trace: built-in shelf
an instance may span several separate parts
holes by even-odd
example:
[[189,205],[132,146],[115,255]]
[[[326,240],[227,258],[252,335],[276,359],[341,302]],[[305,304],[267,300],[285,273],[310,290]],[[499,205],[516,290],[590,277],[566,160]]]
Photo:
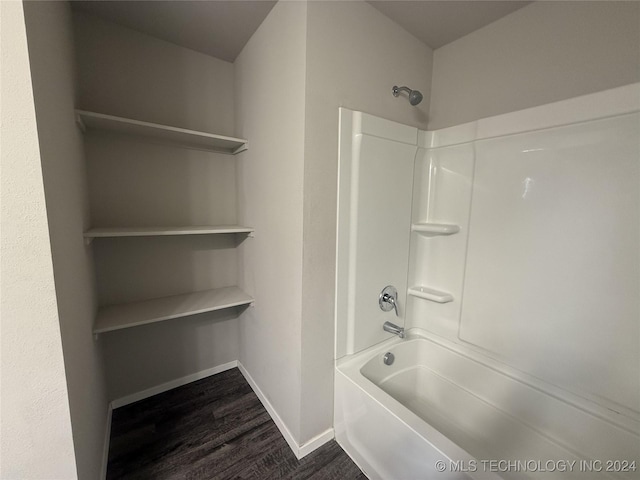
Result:
[[103,307],[99,310],[94,327],[94,334],[101,333],[173,319],[201,313],[224,309],[238,306],[247,305],[253,302],[253,298],[237,287],[233,286],[216,289],[153,299],[149,300]]
[[229,154],[237,154],[247,149],[247,140],[186,129],[98,113],[80,110],[76,110],[77,122],[83,130],[94,129],[107,130],[159,139],[169,143],[178,144],[187,147],[202,149]]
[[428,223],[416,223],[411,226],[411,231],[427,236],[447,235],[451,235],[459,232],[461,228],[457,225],[450,224]]
[[95,228],[84,232],[84,237],[88,239],[110,237],[134,237],[157,236],[192,235],[217,234],[233,234],[238,233],[249,234],[254,232],[254,228],[235,225],[226,225],[222,226],[195,226],[173,227],[124,227],[102,228]]
[[412,296],[439,303],[447,303],[453,301],[453,296],[449,293],[433,289],[428,287],[422,286],[415,286],[408,289],[408,294]]

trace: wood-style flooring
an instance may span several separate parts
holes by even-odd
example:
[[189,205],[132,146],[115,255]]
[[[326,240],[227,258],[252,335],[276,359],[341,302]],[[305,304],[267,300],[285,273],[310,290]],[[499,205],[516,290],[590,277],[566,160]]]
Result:
[[113,411],[107,479],[155,480],[300,479],[367,480],[362,473],[335,441],[330,442],[298,461],[259,400],[238,369],[230,370],[117,409]]

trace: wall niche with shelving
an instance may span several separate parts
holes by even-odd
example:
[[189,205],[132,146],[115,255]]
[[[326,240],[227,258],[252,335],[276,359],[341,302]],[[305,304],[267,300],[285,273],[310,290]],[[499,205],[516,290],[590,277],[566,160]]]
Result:
[[78,110],[77,122],[84,132],[92,228],[83,234],[88,241],[94,240],[94,255],[99,308],[93,330],[99,333],[185,317],[200,313],[251,304],[252,298],[237,287],[235,246],[254,231],[250,227],[237,225],[235,198],[235,154],[246,150],[247,140]]
[[239,358],[239,314],[252,303],[252,293],[239,288],[238,247],[252,241],[253,229],[237,216],[236,168],[248,143],[235,133],[234,64],[141,33],[76,10],[73,19],[77,76],[76,120],[84,138],[89,226],[81,234],[93,258],[96,294],[98,306],[93,330],[103,351],[109,400],[124,398],[178,379],[212,371]]

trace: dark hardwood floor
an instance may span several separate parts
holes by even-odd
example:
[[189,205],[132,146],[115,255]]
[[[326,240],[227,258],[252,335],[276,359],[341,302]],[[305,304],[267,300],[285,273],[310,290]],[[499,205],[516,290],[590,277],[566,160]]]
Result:
[[335,441],[330,441],[298,462],[274,423],[237,368],[222,373],[114,410],[113,414],[107,478],[111,480],[122,479],[144,480],[273,479],[314,479],[367,480],[362,473]]

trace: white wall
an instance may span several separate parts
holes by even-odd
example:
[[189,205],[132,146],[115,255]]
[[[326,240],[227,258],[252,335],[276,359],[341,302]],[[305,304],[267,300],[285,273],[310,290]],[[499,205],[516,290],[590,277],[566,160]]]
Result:
[[236,201],[235,168],[237,157],[164,144],[146,143],[135,137],[92,132],[84,136],[88,161],[87,169],[91,186],[90,197],[92,223],[97,226],[128,226],[233,224],[236,220]]
[[1,372],[0,478],[38,479],[47,478],[74,479],[77,475],[62,349],[44,193],[29,63],[24,15],[22,2],[0,2],[1,27],[2,103],[2,120],[1,141],[2,149],[0,262],[2,281],[0,305],[1,329]]
[[80,106],[88,110],[220,134],[233,136],[234,97],[232,64],[117,25],[80,12],[74,12],[77,59],[79,68],[78,97]]
[[[78,71],[78,106],[83,109],[227,135],[234,135],[234,89],[232,64],[137,32],[76,11],[74,18]],[[90,131],[85,137],[92,227],[127,226],[234,224],[236,220],[236,200],[235,163],[238,157],[153,143],[139,138]],[[240,239],[233,236],[186,236],[153,238],[96,239],[92,245],[95,261],[99,306],[234,285],[237,280],[237,254],[235,246]],[[116,399],[238,359],[238,321],[235,309],[221,313],[212,313],[100,335],[100,341],[104,346],[109,399]]]
[[107,376],[110,398],[119,399],[186,376],[224,365],[238,359],[238,318],[234,309],[208,313],[132,328],[115,331],[101,336],[99,341],[104,342],[105,356],[108,362]]
[[640,2],[552,2],[540,1],[527,6],[487,26],[436,50],[434,56],[429,126],[431,130],[463,123],[478,119],[637,82],[640,76]]
[[68,2],[25,2],[25,13],[45,192],[63,349],[65,362],[78,474],[80,478],[99,478],[101,469],[107,418],[107,397],[101,344],[93,340],[92,328],[96,305],[91,254],[84,244],[82,233],[89,225],[89,212],[82,137],[74,121],[75,91],[75,75],[71,15]]
[[[238,165],[239,206],[242,222],[256,227],[256,238],[241,247],[241,282],[256,299],[256,306],[244,314],[241,328],[241,361],[266,395],[300,445],[332,427],[333,401],[333,375],[335,252],[338,134],[338,107],[343,105],[425,128],[427,119],[431,50],[365,2],[279,2],[236,60],[237,134],[248,138],[250,146]],[[390,90],[394,84],[407,84],[424,92],[425,99],[419,108],[411,107],[406,100],[393,98]]]
[[296,441],[300,439],[301,329],[303,188],[305,99],[306,17],[308,5],[304,2],[278,2],[235,61],[236,89],[236,133],[249,140],[249,150],[240,155],[238,166],[239,222],[256,227],[255,238],[244,243],[240,249],[240,285],[257,300],[254,308],[249,308],[241,318],[240,360],[277,412]]
[[[332,425],[333,403],[333,366],[334,324],[338,149],[338,107],[343,106],[421,128],[426,128],[429,102],[432,51],[366,2],[336,2],[314,1],[308,3],[308,13],[304,174],[304,239],[302,311],[302,441],[307,440]],[[412,107],[405,98],[394,98],[391,93],[393,85],[407,85],[422,92],[425,100],[416,107]]]

